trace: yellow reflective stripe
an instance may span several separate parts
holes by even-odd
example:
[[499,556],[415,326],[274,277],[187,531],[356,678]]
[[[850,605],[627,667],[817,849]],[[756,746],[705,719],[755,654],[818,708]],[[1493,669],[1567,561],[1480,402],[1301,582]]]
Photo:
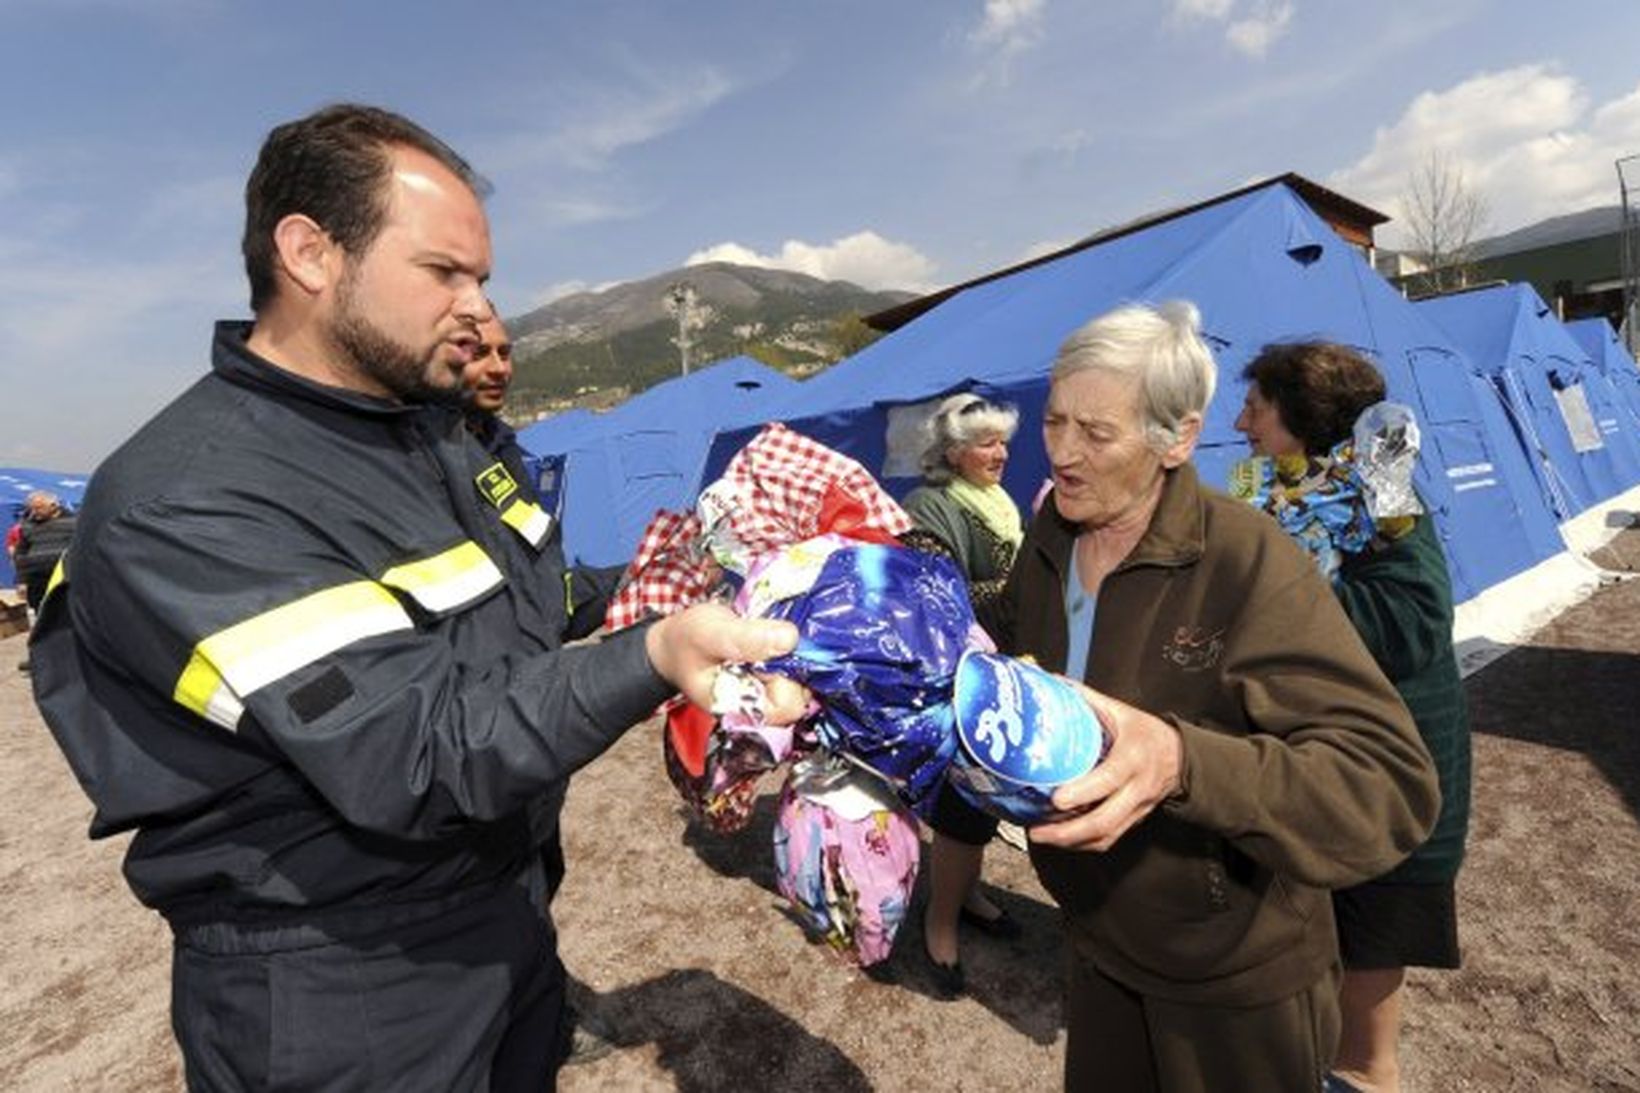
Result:
[[64,557],[60,556],[56,563],[50,576],[43,597],[49,597],[54,590],[66,580],[66,571]]
[[358,581],[317,592],[227,628],[202,640],[195,648],[176,685],[173,697],[179,704],[229,729],[235,728],[243,711],[243,699],[257,690],[341,648],[365,638],[412,627],[412,620],[393,594],[375,581]]
[[539,547],[544,542],[551,527],[551,517],[532,501],[518,500],[501,512],[501,519],[534,547]]
[[381,583],[408,593],[425,609],[437,613],[452,610],[470,602],[495,588],[503,579],[501,572],[478,544],[469,540],[437,555],[393,567],[381,576]]

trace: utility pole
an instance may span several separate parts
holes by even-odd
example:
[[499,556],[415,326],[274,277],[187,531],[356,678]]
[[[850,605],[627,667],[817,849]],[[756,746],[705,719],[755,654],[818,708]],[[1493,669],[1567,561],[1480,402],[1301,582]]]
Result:
[[1622,230],[1620,238],[1621,270],[1623,289],[1623,314],[1619,331],[1631,356],[1640,357],[1640,155],[1632,155],[1616,161],[1622,204]]
[[677,334],[672,340],[680,355],[681,375],[689,374],[693,344],[692,331],[697,327],[697,296],[693,286],[686,282],[677,282],[670,286],[667,296],[667,310],[676,318]]

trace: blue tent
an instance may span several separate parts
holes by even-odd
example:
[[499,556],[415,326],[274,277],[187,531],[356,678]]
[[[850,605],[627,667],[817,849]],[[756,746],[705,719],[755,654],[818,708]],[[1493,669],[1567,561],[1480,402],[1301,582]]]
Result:
[[566,556],[587,565],[614,565],[629,561],[646,526],[657,510],[690,508],[710,439],[720,429],[759,417],[763,406],[798,384],[792,379],[752,359],[738,356],[654,386],[605,414],[571,411],[520,430],[519,439],[526,449],[561,468],[560,504]]
[[1501,394],[1510,420],[1531,460],[1532,469],[1546,500],[1562,523],[1640,483],[1640,452],[1623,398],[1530,285],[1513,284],[1425,300],[1415,305],[1436,321],[1486,374]]
[[[1416,408],[1427,435],[1418,487],[1437,517],[1460,601],[1565,549],[1552,518],[1537,492],[1474,367],[1447,337],[1403,299],[1288,186],[1275,181],[1148,224],[1122,229],[1046,262],[964,288],[914,321],[815,378],[770,410],[770,416],[858,459],[898,494],[914,484],[915,469],[893,447],[933,399],[967,388],[1019,405],[1022,424],[1004,483],[1021,504],[1031,499],[1048,472],[1039,432],[1048,368],[1060,342],[1083,322],[1124,302],[1188,299],[1197,305],[1220,367],[1220,388],[1209,409],[1196,462],[1207,482],[1223,485],[1230,465],[1248,453],[1233,425],[1246,391],[1239,372],[1266,343],[1322,337],[1355,346],[1374,360],[1385,374],[1391,397]],[[707,464],[710,479],[753,432],[745,428],[718,437]]]
[[[66,474],[27,468],[0,467],[0,532],[9,529],[21,518],[26,497],[37,490],[55,494],[64,505],[71,510],[79,507],[89,480],[88,476]],[[0,551],[0,587],[11,588],[15,583],[15,572],[9,556]]]
[[1607,319],[1591,318],[1566,323],[1567,329],[1596,367],[1612,383],[1622,402],[1632,416],[1630,427],[1640,427],[1640,369]]

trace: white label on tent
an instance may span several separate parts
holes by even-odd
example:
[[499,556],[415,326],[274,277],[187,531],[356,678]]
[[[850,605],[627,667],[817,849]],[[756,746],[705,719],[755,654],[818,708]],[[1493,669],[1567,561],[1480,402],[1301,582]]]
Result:
[[901,477],[921,477],[920,457],[929,440],[925,426],[946,396],[927,401],[890,407],[887,416],[887,431],[885,439],[885,456],[881,474],[884,478]]
[[1572,441],[1574,450],[1579,453],[1600,449],[1604,447],[1600,432],[1596,425],[1583,388],[1581,384],[1575,384],[1553,392]]
[[1447,474],[1449,478],[1461,478],[1490,473],[1494,470],[1493,464],[1488,462],[1453,467],[1448,469]]

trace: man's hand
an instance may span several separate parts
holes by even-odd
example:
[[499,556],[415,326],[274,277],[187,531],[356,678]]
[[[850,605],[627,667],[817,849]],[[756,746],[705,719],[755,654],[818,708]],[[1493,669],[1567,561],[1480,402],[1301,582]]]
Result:
[[1070,849],[1104,851],[1110,849],[1124,833],[1150,813],[1162,801],[1178,789],[1182,766],[1182,741],[1177,730],[1160,718],[1077,684],[1112,738],[1109,752],[1092,771],[1060,786],[1052,796],[1055,807],[1067,811],[1090,809],[1074,818],[1030,828],[1031,840]]
[[[720,666],[726,663],[752,663],[792,651],[798,642],[797,628],[787,621],[741,618],[723,604],[700,604],[655,622],[645,633],[646,652],[654,669],[703,710],[711,707],[713,682]],[[806,703],[806,696],[785,696],[770,713],[771,724],[797,719]]]

